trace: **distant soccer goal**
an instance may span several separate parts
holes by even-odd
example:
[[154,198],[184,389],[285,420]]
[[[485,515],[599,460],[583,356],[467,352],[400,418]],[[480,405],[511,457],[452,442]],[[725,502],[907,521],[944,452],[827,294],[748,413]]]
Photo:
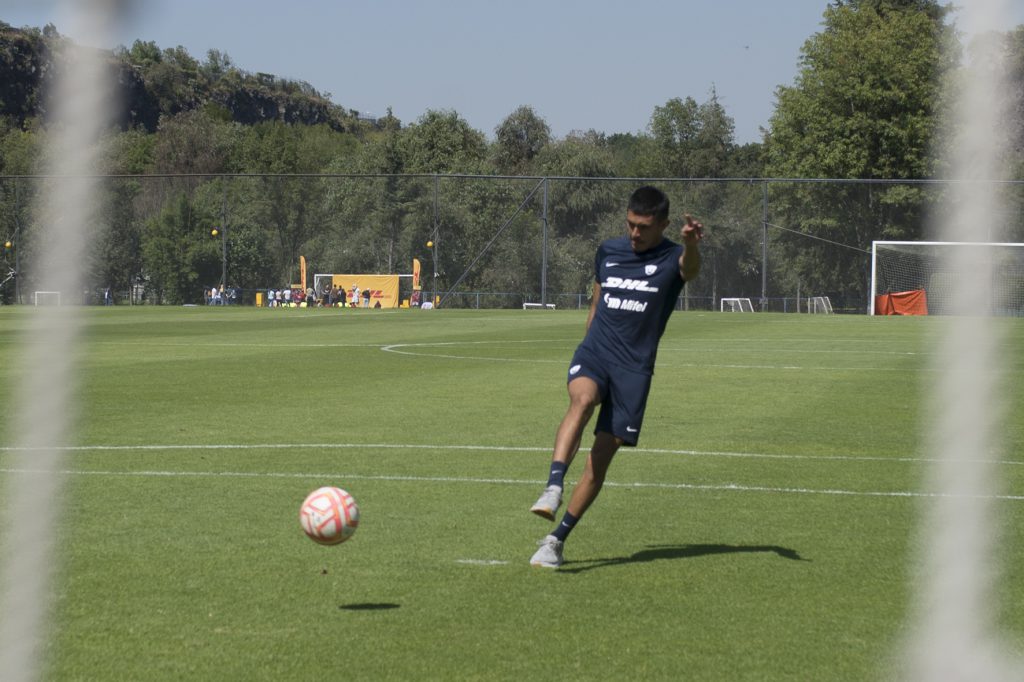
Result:
[[61,292],[57,291],[35,291],[33,295],[33,301],[35,306],[44,306],[61,305]]
[[532,303],[524,302],[522,306],[523,310],[534,309],[548,309],[552,310],[556,309],[556,305],[550,303],[546,304],[538,303]]
[[[921,292],[920,298],[926,300],[926,314],[943,314],[951,311],[954,292],[966,281],[977,276],[977,263],[984,263],[993,275],[990,284],[991,295],[986,308],[977,313],[1010,316],[1024,316],[1024,243],[938,242],[874,241],[872,246],[870,313],[875,314],[885,311],[877,309],[880,298],[890,294]],[[957,252],[967,258],[956,258]]]
[[720,302],[720,312],[755,312],[750,298],[722,298]]
[[807,303],[807,312],[813,314],[833,314],[833,308],[829,296],[818,296],[816,297],[808,297],[806,301]]

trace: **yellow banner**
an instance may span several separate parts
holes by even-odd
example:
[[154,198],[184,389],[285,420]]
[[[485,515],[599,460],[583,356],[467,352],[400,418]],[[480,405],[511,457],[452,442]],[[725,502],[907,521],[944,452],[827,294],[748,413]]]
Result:
[[302,287],[303,292],[305,292],[307,288],[307,267],[305,257],[300,255],[300,279]]
[[[344,289],[346,293],[346,305],[351,308],[355,302],[356,307],[383,308],[397,308],[399,304],[399,275],[373,275],[363,274],[343,275],[333,274],[332,279],[332,285]],[[359,301],[353,301],[354,286],[359,288]],[[366,295],[368,289],[370,293],[368,299]]]
[[418,258],[413,258],[412,287],[413,291],[421,291],[421,282],[420,277],[421,265]]

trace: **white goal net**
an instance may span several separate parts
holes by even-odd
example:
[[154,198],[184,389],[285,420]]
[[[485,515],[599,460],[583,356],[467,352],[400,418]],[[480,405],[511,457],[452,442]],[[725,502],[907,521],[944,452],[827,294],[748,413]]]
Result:
[[833,308],[829,296],[816,296],[807,298],[807,312],[813,314],[833,314]]
[[[966,281],[978,276],[979,271],[992,273],[989,288],[991,292],[986,309],[977,311],[978,315],[1024,316],[1024,243],[938,242],[874,241],[872,247],[871,294],[869,304],[871,314],[875,314],[876,296],[911,291],[925,291],[928,314],[946,314],[951,312],[955,293]],[[948,257],[953,249],[967,250],[971,259],[957,259]],[[954,263],[982,263],[991,268],[957,267]]]
[[754,312],[754,310],[750,298],[722,298],[720,302],[720,312]]
[[35,291],[33,295],[33,302],[35,306],[57,306],[61,305],[61,292],[57,291]]

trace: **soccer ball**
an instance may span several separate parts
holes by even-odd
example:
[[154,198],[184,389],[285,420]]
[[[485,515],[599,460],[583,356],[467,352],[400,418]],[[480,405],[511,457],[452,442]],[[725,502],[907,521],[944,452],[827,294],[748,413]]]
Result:
[[331,545],[339,544],[347,540],[354,534],[359,522],[359,510],[355,500],[346,490],[326,485],[310,493],[303,502],[300,509],[300,522],[303,530],[308,537],[320,544]]

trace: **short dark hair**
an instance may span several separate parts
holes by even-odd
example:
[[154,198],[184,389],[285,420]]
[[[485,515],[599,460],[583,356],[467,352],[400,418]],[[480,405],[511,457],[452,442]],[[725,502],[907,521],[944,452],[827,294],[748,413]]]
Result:
[[660,221],[665,220],[669,217],[670,202],[667,196],[658,188],[651,186],[644,186],[635,190],[630,197],[628,205],[628,210],[638,215],[653,216]]

